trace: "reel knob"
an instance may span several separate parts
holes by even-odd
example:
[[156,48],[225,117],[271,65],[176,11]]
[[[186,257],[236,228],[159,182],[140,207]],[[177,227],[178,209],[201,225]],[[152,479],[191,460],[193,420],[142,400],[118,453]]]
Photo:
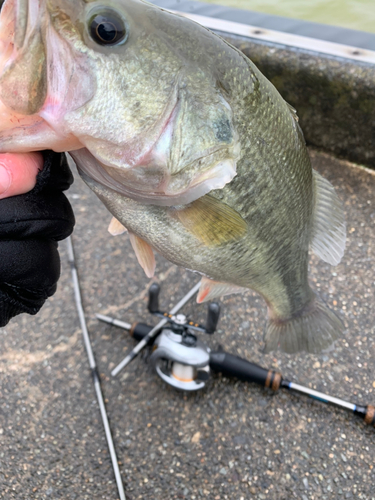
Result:
[[208,308],[208,312],[206,325],[205,329],[207,334],[213,334],[215,331],[219,320],[220,312],[220,307],[218,303],[214,302],[213,302],[209,304]]
[[153,283],[150,287],[149,290],[149,294],[148,309],[150,313],[155,313],[159,311],[159,300],[160,287],[157,283]]

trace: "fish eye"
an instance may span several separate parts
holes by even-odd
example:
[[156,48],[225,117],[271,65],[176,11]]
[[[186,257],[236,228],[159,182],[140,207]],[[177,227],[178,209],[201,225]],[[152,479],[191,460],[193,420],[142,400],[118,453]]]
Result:
[[106,12],[94,15],[91,19],[89,28],[91,37],[95,42],[101,45],[116,45],[125,40],[127,36],[127,30],[123,20],[115,11],[108,10]]

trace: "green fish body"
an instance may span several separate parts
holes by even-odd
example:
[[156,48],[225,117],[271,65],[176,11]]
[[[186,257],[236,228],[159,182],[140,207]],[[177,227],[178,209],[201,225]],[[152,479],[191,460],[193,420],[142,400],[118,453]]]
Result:
[[[126,228],[139,261],[149,277],[155,269],[154,250],[172,262],[203,275],[198,302],[250,287],[263,296],[268,306],[269,317],[265,336],[266,350],[280,348],[287,352],[302,350],[317,352],[329,346],[342,331],[342,323],[315,295],[308,284],[308,252],[311,247],[319,257],[334,265],[340,261],[345,248],[345,225],[342,207],[331,185],[312,169],[296,113],[248,58],[221,38],[197,24],[139,0],[88,2],[48,1],[40,7],[28,1],[29,21],[21,23],[14,16],[11,2],[7,0],[0,19],[0,37],[5,41],[12,20],[23,28],[16,38],[24,41],[10,51],[8,42],[6,64],[0,62],[0,97],[4,126],[0,133],[0,151],[28,151],[46,148],[70,152],[83,178],[118,221],[114,233]],[[22,76],[29,60],[38,61],[38,71],[28,77]],[[33,4],[42,22],[30,21]],[[12,126],[10,117],[15,117],[29,127]]]

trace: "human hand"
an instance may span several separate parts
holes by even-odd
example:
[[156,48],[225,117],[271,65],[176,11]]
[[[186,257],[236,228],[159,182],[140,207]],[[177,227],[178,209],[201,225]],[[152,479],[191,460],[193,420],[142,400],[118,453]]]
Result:
[[58,252],[58,242],[68,236],[73,230],[74,216],[69,203],[63,192],[72,184],[73,178],[64,154],[45,151],[41,153],[15,154],[0,154],[0,165],[7,171],[0,201],[0,327],[5,326],[11,318],[21,313],[36,314],[47,299],[55,292],[60,273],[60,260]]
[[38,172],[43,169],[43,157],[41,153],[34,153],[0,154],[0,199],[6,198],[17,195],[23,194],[33,189],[35,185]]

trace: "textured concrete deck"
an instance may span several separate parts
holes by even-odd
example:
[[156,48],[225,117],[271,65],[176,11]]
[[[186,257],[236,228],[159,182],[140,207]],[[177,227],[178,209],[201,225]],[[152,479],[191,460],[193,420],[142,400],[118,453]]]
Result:
[[[77,218],[74,241],[85,309],[94,350],[102,377],[104,392],[128,500],[208,499],[213,500],[265,499],[269,500],[375,498],[375,430],[350,414],[286,392],[274,394],[252,385],[214,376],[205,391],[195,394],[179,393],[166,386],[151,370],[145,354],[113,380],[109,372],[135,343],[121,331],[97,322],[93,314],[100,312],[129,321],[146,320],[146,294],[149,283],[137,263],[126,235],[113,238],[106,232],[111,216],[78,178],[69,193]],[[0,498],[8,500],[59,499],[114,499],[118,497],[75,307],[65,243],[61,243],[62,275],[57,293],[36,317],[21,316],[0,332]],[[220,329],[209,341],[212,346],[222,344],[227,350],[269,367],[278,368],[287,378],[354,402],[375,403],[375,300],[375,174],[322,154],[312,153],[315,168],[333,182],[345,204],[348,228],[348,244],[344,260],[335,269],[312,257],[310,275],[313,286],[336,311],[347,325],[347,332],[331,352],[320,355],[262,354],[262,336],[265,319],[265,303],[252,292],[223,299]],[[197,281],[197,277],[158,258],[156,278],[162,285],[161,307],[169,308]],[[202,322],[205,318],[207,307],[191,304],[184,309]]]

